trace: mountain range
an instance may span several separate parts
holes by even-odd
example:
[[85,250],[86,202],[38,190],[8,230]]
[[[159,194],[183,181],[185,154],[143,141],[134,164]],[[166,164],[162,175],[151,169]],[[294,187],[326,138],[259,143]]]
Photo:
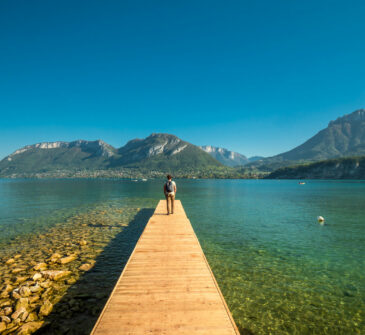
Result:
[[[306,163],[311,163],[330,159],[354,156],[365,156],[365,110],[361,109],[330,122],[327,127],[316,134],[306,142],[291,150],[272,157],[264,158],[259,156],[248,158],[241,154],[222,148],[207,145],[199,147],[170,134],[154,133],[144,139],[133,139],[121,148],[116,148],[101,140],[93,141],[80,140],[69,142],[47,142],[29,145],[17,150],[0,161],[0,176],[25,176],[31,174],[65,170],[73,171],[86,170],[90,171],[97,170],[142,169],[146,171],[174,172],[179,171],[223,171],[231,176],[245,174],[249,171],[256,171],[271,172],[279,168]],[[327,167],[323,163],[321,167]]]
[[172,171],[184,169],[205,169],[209,167],[222,167],[221,163],[195,145],[186,142],[173,135],[167,134],[152,134],[144,139],[135,139],[130,141],[124,146],[120,148],[115,148],[101,140],[93,141],[78,140],[71,142],[48,142],[29,145],[17,150],[13,153],[0,161],[0,175],[6,175],[30,173],[39,173],[58,170],[100,169],[135,168],[155,169],[166,171]]

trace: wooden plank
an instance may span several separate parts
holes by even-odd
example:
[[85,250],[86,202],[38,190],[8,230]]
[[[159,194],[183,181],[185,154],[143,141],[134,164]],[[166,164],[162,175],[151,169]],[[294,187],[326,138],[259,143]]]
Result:
[[91,335],[146,334],[185,334],[230,335],[239,333],[200,245],[180,201],[175,200],[175,214],[166,216],[166,200],[161,200],[145,228],[93,330]]

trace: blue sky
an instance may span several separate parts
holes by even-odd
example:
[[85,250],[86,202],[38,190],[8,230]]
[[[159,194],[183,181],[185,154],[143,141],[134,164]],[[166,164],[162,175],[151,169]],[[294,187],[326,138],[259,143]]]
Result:
[[304,141],[326,126],[331,120],[365,106],[365,19],[365,1],[282,0],[274,1],[107,1],[57,1],[1,0],[0,6],[0,158],[22,146],[43,141],[86,139],[102,139],[117,147],[124,145],[129,139],[146,137],[153,132],[168,132],[199,145],[208,144],[225,147],[249,155],[273,155],[290,149]]

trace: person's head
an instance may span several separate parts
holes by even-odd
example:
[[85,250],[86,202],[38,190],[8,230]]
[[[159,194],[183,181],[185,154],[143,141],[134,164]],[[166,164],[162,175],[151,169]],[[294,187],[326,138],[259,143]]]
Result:
[[172,176],[169,174],[168,173],[167,178],[168,180],[172,180]]

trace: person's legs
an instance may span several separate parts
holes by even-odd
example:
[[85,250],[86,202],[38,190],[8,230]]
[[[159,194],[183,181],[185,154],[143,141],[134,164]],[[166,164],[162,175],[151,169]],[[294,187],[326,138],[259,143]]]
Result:
[[174,211],[174,203],[175,195],[171,195],[171,212],[173,215]]
[[165,196],[166,200],[167,212],[168,215],[169,213],[169,199],[167,198],[169,198],[167,194]]

